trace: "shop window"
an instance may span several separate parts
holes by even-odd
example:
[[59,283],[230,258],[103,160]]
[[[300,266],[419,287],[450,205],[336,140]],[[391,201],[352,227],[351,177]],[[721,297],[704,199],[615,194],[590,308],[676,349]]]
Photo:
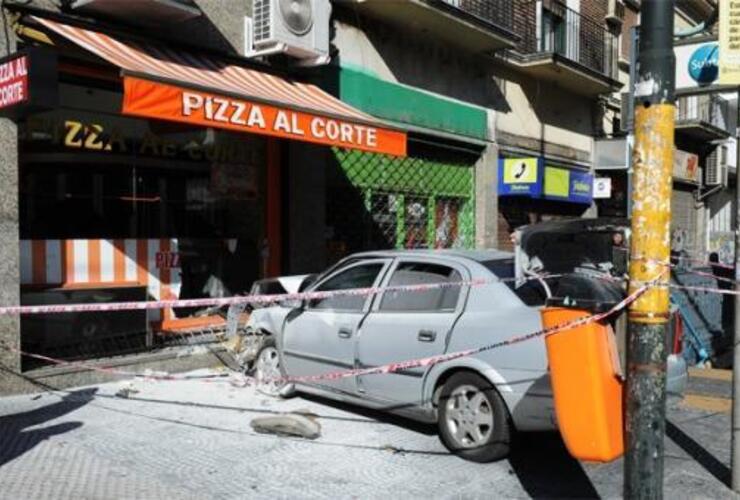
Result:
[[396,246],[398,223],[398,195],[385,193],[375,193],[370,196],[371,204],[371,216],[375,227],[378,229],[377,234],[378,240],[373,246],[380,248],[392,248]]
[[[232,237],[251,229],[261,230],[254,223],[232,222],[242,220],[260,220],[255,155],[242,135],[159,123],[107,114],[60,108],[54,111],[31,116],[20,128],[20,194],[21,238],[26,239],[134,238],[219,238]],[[235,212],[243,212],[239,217],[229,216]]]
[[405,199],[405,242],[404,247],[408,249],[428,248],[428,237],[427,233],[428,221],[428,217],[427,198],[416,196],[407,196]]
[[436,200],[435,221],[435,248],[450,248],[459,247],[460,243],[458,235],[459,227],[459,217],[463,201],[458,198],[440,198]]

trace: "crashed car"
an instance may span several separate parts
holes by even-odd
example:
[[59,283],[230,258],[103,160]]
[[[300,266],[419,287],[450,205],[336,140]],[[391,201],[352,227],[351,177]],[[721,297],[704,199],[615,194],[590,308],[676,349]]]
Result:
[[[270,316],[270,312],[265,312],[276,305],[268,303],[249,303],[243,307],[247,310],[250,319],[243,330],[239,328],[239,316],[241,316],[241,310],[233,310],[235,317],[233,321],[231,336],[239,335],[239,339],[232,348],[235,360],[242,369],[249,370],[258,354],[262,350],[264,342],[268,340],[268,332],[273,330],[254,329],[252,323],[263,324]],[[302,292],[313,282],[317,275],[313,274],[300,275],[270,278],[254,281],[248,295],[283,295]]]
[[[614,233],[626,231],[627,221],[582,220],[529,226],[516,231],[516,253],[493,250],[394,250],[359,253],[346,258],[317,277],[305,291],[333,291],[349,289],[482,281],[483,285],[442,287],[413,291],[383,291],[369,296],[339,295],[304,301],[288,301],[255,312],[249,319],[248,330],[262,340],[251,367],[263,390],[287,396],[299,391],[402,415],[420,421],[437,424],[441,441],[453,452],[470,461],[490,462],[507,456],[513,431],[540,431],[557,429],[544,340],[540,338],[428,366],[386,373],[286,384],[279,382],[280,377],[312,376],[346,370],[367,368],[481,347],[542,329],[541,307],[564,296],[579,307],[602,311],[621,301],[625,294],[622,281],[610,279],[622,271],[614,262]],[[686,366],[680,356],[672,356],[669,365],[669,391],[681,392],[686,382]],[[611,318],[615,331],[619,331],[619,318]]]

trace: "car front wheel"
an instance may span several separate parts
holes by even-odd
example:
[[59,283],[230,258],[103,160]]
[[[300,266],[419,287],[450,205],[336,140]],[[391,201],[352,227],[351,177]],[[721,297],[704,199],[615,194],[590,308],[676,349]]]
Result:
[[462,458],[475,462],[484,463],[495,461],[506,457],[509,451],[511,432],[509,413],[503,400],[491,383],[478,375],[468,372],[461,372],[452,376],[443,386],[439,403],[438,422],[440,438],[448,449]]
[[275,343],[275,339],[270,336],[265,339],[255,359],[251,375],[255,378],[257,390],[265,394],[272,396],[289,396],[292,390],[292,385],[284,383],[284,370],[282,369],[280,356]]

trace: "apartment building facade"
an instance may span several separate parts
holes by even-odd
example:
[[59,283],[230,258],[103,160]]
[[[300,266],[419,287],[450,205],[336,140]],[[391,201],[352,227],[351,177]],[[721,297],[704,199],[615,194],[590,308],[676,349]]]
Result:
[[[31,304],[214,297],[244,292],[257,277],[318,271],[350,252],[378,248],[511,248],[510,233],[519,225],[553,218],[596,215],[592,194],[595,138],[603,136],[609,96],[620,89],[618,60],[621,13],[610,0],[442,0],[310,2],[310,18],[285,14],[278,0],[148,0],[139,12],[120,11],[113,0],[38,2],[28,6],[6,2],[10,36],[2,42],[11,64],[28,51],[51,54],[53,76],[44,80],[57,97],[54,105],[6,107],[0,125],[0,142],[7,152],[0,164],[8,188],[2,206],[2,304]],[[179,327],[206,328],[214,318],[209,311],[165,308],[140,314],[88,314],[2,319],[2,340],[10,345],[71,359],[111,353],[100,349],[66,350],[69,344],[100,347],[100,337],[125,338],[131,352],[141,352]],[[285,26],[312,37],[308,49],[277,43],[262,32],[265,13],[284,17]],[[5,366],[34,370],[15,350],[0,354]],[[168,95],[187,96],[188,112],[174,117]],[[263,105],[264,114],[222,114]],[[310,62],[320,38],[327,37],[326,47]]]

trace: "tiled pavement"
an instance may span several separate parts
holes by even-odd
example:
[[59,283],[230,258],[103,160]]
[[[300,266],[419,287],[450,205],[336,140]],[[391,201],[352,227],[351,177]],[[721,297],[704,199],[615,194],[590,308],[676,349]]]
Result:
[[[275,400],[225,383],[135,381],[138,392],[127,399],[114,397],[120,383],[62,393],[0,398],[0,498],[14,499],[183,498],[450,498],[617,497],[621,495],[622,461],[606,464],[582,464],[568,456],[556,434],[523,435],[509,460],[487,465],[468,463],[446,453],[433,428],[316,399]],[[672,405],[666,445],[666,498],[730,498],[730,493],[724,484],[729,476],[729,415]],[[264,414],[304,409],[319,415],[323,436],[313,441],[254,434],[249,425],[250,418]]]

